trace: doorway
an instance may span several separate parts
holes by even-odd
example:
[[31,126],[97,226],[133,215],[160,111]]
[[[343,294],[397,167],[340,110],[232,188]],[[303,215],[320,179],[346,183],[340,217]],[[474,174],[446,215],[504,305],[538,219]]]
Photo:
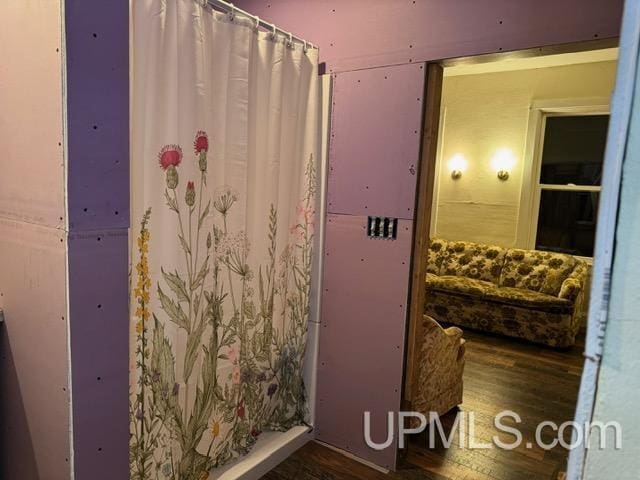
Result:
[[[449,448],[441,441],[425,447],[428,435],[413,437],[406,460],[444,478],[524,478],[557,479],[565,474],[571,431],[540,433],[538,426],[547,420],[558,426],[573,420],[582,371],[590,276],[611,92],[614,86],[617,48],[591,48],[583,44],[561,49],[542,50],[445,61],[428,66],[421,172],[419,177],[404,395],[405,406],[420,411],[432,404],[439,414],[440,427],[453,441]],[[521,432],[522,440],[512,449],[495,448],[493,420],[503,412],[515,412],[505,423]],[[424,361],[439,363],[427,350],[441,349],[444,365],[427,368]],[[492,448],[474,448],[491,442]],[[427,384],[437,375],[438,379],[431,387]],[[446,373],[455,378],[443,382]],[[436,429],[433,419],[427,431]],[[510,437],[499,434],[504,443]],[[432,320],[442,329],[434,330]]]

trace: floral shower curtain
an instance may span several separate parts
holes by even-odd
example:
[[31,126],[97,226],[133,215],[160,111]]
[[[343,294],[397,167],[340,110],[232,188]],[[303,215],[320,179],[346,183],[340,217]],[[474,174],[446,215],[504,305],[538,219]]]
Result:
[[315,194],[318,102],[317,52],[266,32],[258,32],[254,21],[217,12],[195,0],[136,0],[133,4],[133,137],[131,178],[132,220],[131,243],[131,342],[130,419],[131,479],[207,479],[209,470],[247,452],[264,430],[283,430],[306,422],[306,399],[302,371],[309,307]]

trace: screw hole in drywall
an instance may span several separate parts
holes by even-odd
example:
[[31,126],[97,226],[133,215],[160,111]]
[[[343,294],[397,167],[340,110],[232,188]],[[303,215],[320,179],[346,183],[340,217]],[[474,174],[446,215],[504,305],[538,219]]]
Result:
[[97,38],[98,34],[97,36],[97,33],[93,33],[92,36],[93,38]]
[[101,381],[101,377],[97,377],[97,381]]
[[97,131],[98,127],[97,125],[93,125],[93,127],[92,127],[95,131],[96,129]]
[[598,38],[599,35],[598,34],[594,34],[594,38]]
[[99,303],[97,306],[98,309],[101,309],[102,307],[101,303],[100,305]]
[[88,208],[85,207],[84,209],[83,207],[83,211],[86,212],[88,211]]
[[500,19],[499,24],[503,24],[503,21],[501,20]]
[[119,215],[119,211],[115,211],[114,213],[116,216]]
[[101,237],[97,237],[97,240],[98,242],[101,241]]
[[97,452],[99,452],[103,451],[102,450],[101,446],[100,448],[99,446],[97,450],[99,451]]

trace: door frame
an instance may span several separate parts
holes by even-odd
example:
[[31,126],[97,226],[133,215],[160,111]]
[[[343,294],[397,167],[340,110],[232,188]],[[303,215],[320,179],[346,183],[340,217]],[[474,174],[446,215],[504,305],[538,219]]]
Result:
[[[622,166],[629,122],[640,38],[640,2],[629,2],[625,7],[615,90],[611,107],[611,115],[603,173],[601,201],[598,214],[598,225],[590,297],[585,360],[575,419],[582,424],[592,419],[596,394],[603,339],[605,335],[610,285],[609,280],[612,263]],[[412,247],[408,318],[406,333],[405,364],[402,395],[402,410],[411,412],[411,401],[418,379],[416,364],[421,343],[423,306],[426,295],[424,281],[427,271],[427,258],[424,253],[428,244],[432,222],[433,202],[437,154],[439,146],[443,76],[443,67],[464,64],[484,63],[509,58],[518,58],[593,50],[618,46],[618,38],[565,44],[504,53],[496,52],[478,56],[444,60],[426,63],[426,72],[421,149],[417,169],[416,205],[414,213],[414,235]],[[567,480],[579,480],[583,475],[586,447],[586,441],[581,447],[571,450],[568,463]]]

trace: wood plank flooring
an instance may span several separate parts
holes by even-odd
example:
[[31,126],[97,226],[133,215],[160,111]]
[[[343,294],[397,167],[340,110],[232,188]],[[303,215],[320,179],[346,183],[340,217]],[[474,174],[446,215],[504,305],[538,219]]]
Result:
[[[522,422],[518,427],[524,437],[523,446],[511,451],[496,449],[461,449],[457,432],[449,449],[437,444],[433,449],[427,448],[427,434],[411,436],[409,449],[398,471],[384,474],[314,442],[307,444],[265,476],[264,480],[527,480],[556,480],[563,477],[568,453],[561,445],[549,451],[538,447],[526,448],[526,442],[535,443],[535,428],[541,421],[550,420],[558,424],[573,419],[582,368],[582,342],[570,349],[556,350],[500,337],[465,330],[467,344],[462,411],[475,416],[474,442],[487,442],[497,433],[492,420],[499,411],[512,410],[521,416]],[[457,412],[451,412],[441,419],[447,433],[453,424]],[[554,438],[551,432],[546,430],[543,439],[548,442]],[[513,441],[513,436],[500,434],[504,441]],[[504,424],[514,425],[505,420]]]

